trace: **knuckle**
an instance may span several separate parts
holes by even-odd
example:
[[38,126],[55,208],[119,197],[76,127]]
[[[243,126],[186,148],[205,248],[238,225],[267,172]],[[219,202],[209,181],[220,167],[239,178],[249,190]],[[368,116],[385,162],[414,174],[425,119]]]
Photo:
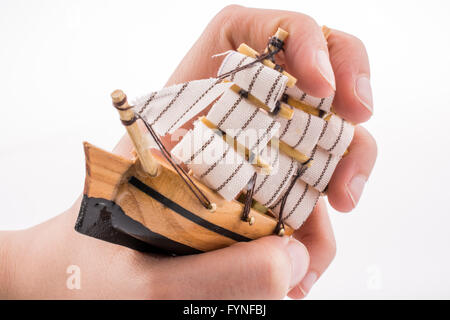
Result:
[[224,22],[227,21],[243,8],[242,6],[234,4],[232,4],[226,6],[218,12],[214,19],[212,19],[220,22]]
[[239,30],[240,26],[245,20],[241,13],[244,8],[243,6],[233,4],[225,7],[220,11],[216,15],[212,20],[210,24],[211,28],[208,28],[215,33],[214,37],[220,42],[228,43],[234,47],[233,38],[235,30]]
[[301,14],[301,17],[304,21],[304,23],[312,27],[317,27],[318,25],[317,21],[312,17],[306,14]]
[[365,45],[361,39],[354,35],[350,34],[346,34],[346,37],[343,39],[346,45],[347,45],[363,52],[366,53],[366,49]]

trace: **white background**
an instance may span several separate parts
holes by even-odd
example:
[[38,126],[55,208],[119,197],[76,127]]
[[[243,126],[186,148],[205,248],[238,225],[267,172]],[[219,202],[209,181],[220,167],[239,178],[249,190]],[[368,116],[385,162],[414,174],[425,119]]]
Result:
[[[124,132],[110,103],[109,94],[114,88],[122,88],[131,97],[160,88],[210,20],[228,1],[2,1],[0,5],[0,194],[0,229],[17,229],[32,226],[58,214],[69,207],[82,190],[84,179],[84,161],[81,141],[87,140],[105,149],[111,149]],[[449,203],[450,89],[450,6],[448,1],[260,1],[240,1],[242,5],[299,11],[313,16],[319,23],[354,34],[365,42],[370,56],[375,105],[374,117],[366,125],[376,138],[379,146],[379,158],[358,208],[348,215],[330,211],[338,245],[337,258],[311,292],[309,298],[450,298],[450,208]]]

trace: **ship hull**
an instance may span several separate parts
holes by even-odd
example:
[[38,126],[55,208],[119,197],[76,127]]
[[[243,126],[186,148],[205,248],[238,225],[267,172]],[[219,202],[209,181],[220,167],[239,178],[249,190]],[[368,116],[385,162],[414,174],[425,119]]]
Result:
[[[157,158],[160,164],[158,177],[151,177],[142,170],[138,159],[126,159],[85,143],[86,175],[83,199],[75,229],[79,232],[99,239],[147,252],[166,253],[180,255],[193,254],[223,248],[236,242],[249,241],[274,233],[277,223],[275,218],[252,209],[250,213],[255,219],[253,225],[241,220],[243,204],[237,201],[227,201],[196,180],[197,185],[217,207],[215,212],[211,212],[202,206],[175,171],[162,159]],[[286,226],[286,235],[292,234],[293,230]]]

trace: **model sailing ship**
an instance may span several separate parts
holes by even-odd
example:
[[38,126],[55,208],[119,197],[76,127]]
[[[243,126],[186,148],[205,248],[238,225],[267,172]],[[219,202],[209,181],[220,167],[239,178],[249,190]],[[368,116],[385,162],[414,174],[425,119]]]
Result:
[[[324,192],[336,166],[353,138],[353,126],[333,113],[331,109],[332,97],[319,99],[308,95],[295,86],[297,80],[275,63],[274,57],[283,48],[288,33],[280,28],[270,40],[265,52],[260,54],[243,43],[236,51],[227,52],[215,78],[193,81],[168,87],[140,98],[131,107],[124,92],[117,90],[112,93],[113,104],[119,112],[121,120],[133,142],[137,157],[133,159],[126,159],[85,142],[86,172],[84,195],[75,229],[87,235],[142,251],[163,252],[175,254],[192,254],[221,248],[239,241],[247,241],[271,234],[289,235],[305,221]],[[159,138],[172,133],[209,108],[206,116],[198,117],[192,127],[169,153]],[[151,140],[155,142],[161,153],[151,152]],[[137,122],[142,122],[148,132],[142,131]]]

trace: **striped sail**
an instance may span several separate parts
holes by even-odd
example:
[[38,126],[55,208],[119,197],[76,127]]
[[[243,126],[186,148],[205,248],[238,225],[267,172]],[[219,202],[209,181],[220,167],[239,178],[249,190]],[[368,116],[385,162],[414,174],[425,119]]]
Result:
[[247,162],[242,156],[235,152],[231,146],[225,142],[219,132],[208,129],[202,122],[198,121],[194,124],[194,129],[189,131],[175,147],[171,153],[180,161],[186,164],[193,172],[195,176],[203,181],[208,187],[217,192],[229,201],[235,198],[240,191],[245,187],[255,171],[252,165]]
[[293,98],[302,102],[308,105],[324,111],[329,112],[331,109],[332,103],[334,98],[334,94],[328,97],[324,98],[318,98],[307,94],[296,86],[294,86],[290,88],[287,88],[286,93],[287,94]]
[[273,169],[269,175],[259,173],[255,184],[254,195],[254,199],[261,203],[263,206],[269,207],[285,192],[289,185],[289,182],[296,173],[300,165],[293,159],[280,152],[281,151],[277,148],[271,146],[267,148],[268,158],[270,159],[270,163]]
[[258,154],[266,147],[268,142],[277,134],[280,125],[276,120],[269,116],[263,111],[253,105],[243,97],[233,91],[229,88],[214,105],[206,116],[208,120],[215,124],[221,130],[231,137],[236,138],[239,143],[247,148],[250,152]]
[[230,83],[223,83],[213,78],[209,79],[197,80],[168,87],[156,92],[153,92],[136,100],[134,110],[139,114],[151,125],[158,134],[162,136],[167,134],[172,133],[186,122],[203,110],[230,86]]
[[[286,202],[283,214],[284,222],[297,229],[305,221],[313,209],[320,195],[326,188],[339,161],[353,139],[354,128],[350,123],[331,113],[322,118],[294,108],[293,117],[289,120],[270,114],[254,105],[247,99],[245,94],[238,94],[230,88],[233,83],[249,93],[268,106],[268,110],[273,110],[285,93],[300,101],[324,111],[329,112],[333,97],[322,99],[309,96],[297,88],[286,89],[287,77],[276,71],[258,62],[250,67],[228,75],[229,82],[223,83],[215,79],[199,80],[173,86],[143,97],[136,102],[135,111],[143,116],[153,127],[158,134],[163,135],[173,132],[187,121],[212,104],[206,118],[218,128],[214,131],[200,121],[195,122],[194,128],[187,133],[172,151],[174,157],[188,166],[196,177],[227,200],[232,200],[245,189],[256,172],[253,198],[271,210],[274,215],[279,215],[282,199],[286,195]],[[266,174],[257,169],[251,162],[235,150],[233,139],[247,148],[251,155],[258,155],[272,166],[271,174]],[[223,75],[254,60],[234,51],[227,55],[219,70],[218,75]],[[276,145],[268,143],[274,137],[311,158],[310,166],[303,166],[294,159],[280,151]],[[299,176],[289,194],[288,187],[298,174]]]
[[[229,80],[254,96],[268,107],[272,112],[275,108],[277,103],[282,97],[284,93],[288,79],[288,78],[281,73],[265,66],[261,63],[255,63],[254,65],[247,69],[234,73],[228,77]],[[256,60],[235,51],[231,51],[225,58],[218,72],[218,76],[225,74],[237,68],[245,65]]]

